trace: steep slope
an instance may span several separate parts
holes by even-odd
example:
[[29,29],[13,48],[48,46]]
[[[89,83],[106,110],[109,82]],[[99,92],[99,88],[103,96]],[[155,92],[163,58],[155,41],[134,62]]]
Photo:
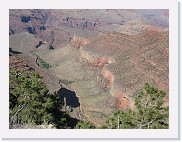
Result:
[[100,38],[98,38],[87,44],[79,47],[72,43],[79,41],[74,39],[69,44],[63,48],[53,50],[50,53],[43,49],[38,51],[37,54],[47,62],[53,65],[51,71],[62,80],[66,80],[70,82],[67,86],[74,90],[79,98],[83,115],[95,124],[99,124],[104,121],[107,116],[118,107],[124,110],[128,107],[135,109],[133,97],[142,87],[146,83],[152,83],[168,92],[168,42],[168,33],[164,31],[152,30],[147,29],[143,34],[137,36],[115,33],[101,34]]
[[[92,121],[97,126],[104,122],[107,118],[114,110],[119,108],[125,110],[129,107],[135,110],[134,100],[133,99],[139,90],[143,87],[145,83],[151,83],[164,90],[168,93],[169,89],[169,83],[168,78],[169,72],[168,57],[169,59],[168,14],[168,10],[113,10],[109,9],[97,10],[42,10],[38,10],[10,10],[10,48],[18,53],[16,56],[22,57],[28,60],[40,74],[44,77],[44,81],[50,91],[59,91],[61,86],[74,91],[79,99],[80,106],[76,112],[78,119],[84,119]],[[37,65],[37,57],[52,66],[48,69],[44,69]],[[165,97],[166,103],[169,101]]]

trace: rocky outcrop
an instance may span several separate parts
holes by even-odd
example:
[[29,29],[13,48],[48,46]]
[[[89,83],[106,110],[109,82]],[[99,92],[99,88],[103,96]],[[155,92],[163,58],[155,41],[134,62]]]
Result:
[[79,49],[80,47],[85,45],[89,43],[90,41],[88,39],[74,35],[72,39],[71,40],[70,44],[71,46]]
[[[105,69],[103,69],[101,73],[102,76],[107,79],[106,87],[112,88],[113,83],[114,79],[114,77],[112,73],[112,72],[109,71]],[[114,94],[113,96],[115,96]]]
[[110,89],[110,94],[115,97],[117,98],[117,102],[116,107],[123,109],[121,110],[125,110],[129,107],[134,108],[134,106],[132,98],[130,97],[126,94],[124,94],[120,88],[116,86],[114,86],[114,76],[112,72],[108,70],[104,69],[103,69],[101,73],[103,76],[103,77],[107,79],[106,87],[109,87]]

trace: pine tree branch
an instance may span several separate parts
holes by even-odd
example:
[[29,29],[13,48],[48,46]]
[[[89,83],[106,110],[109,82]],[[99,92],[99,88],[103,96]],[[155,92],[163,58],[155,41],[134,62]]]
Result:
[[[9,122],[12,122],[14,117],[19,113],[17,112],[20,112],[25,106],[25,104],[23,104],[23,106],[19,109],[17,111],[11,118],[11,121]],[[20,108],[20,105],[19,106]]]

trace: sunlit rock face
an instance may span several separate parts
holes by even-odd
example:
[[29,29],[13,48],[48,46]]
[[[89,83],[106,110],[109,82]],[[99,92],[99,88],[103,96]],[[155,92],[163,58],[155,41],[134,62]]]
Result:
[[[169,83],[168,79],[169,71],[169,53],[168,10],[162,10],[104,10],[43,10],[10,10],[10,23],[9,27],[10,45],[12,51],[17,51],[18,55],[29,60],[36,70],[41,73],[48,88],[53,91],[60,89],[60,83],[69,89],[74,91],[79,100],[81,113],[78,117],[76,114],[77,109],[74,110],[74,117],[91,121],[98,126],[104,122],[112,112],[119,108],[125,110],[128,108],[135,110],[134,97],[146,83],[151,83],[164,90],[169,93]],[[53,66],[48,70],[37,67],[35,63],[36,60],[35,53],[43,60]],[[165,99],[166,105],[168,105],[168,95]],[[36,46],[41,42],[41,44],[37,49]]]

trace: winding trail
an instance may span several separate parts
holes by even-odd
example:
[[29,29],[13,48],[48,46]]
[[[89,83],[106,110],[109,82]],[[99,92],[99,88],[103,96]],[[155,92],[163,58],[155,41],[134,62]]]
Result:
[[28,33],[26,31],[26,37],[22,39],[21,44],[20,50],[22,50],[23,45],[22,47],[22,45],[24,40],[28,38]]

